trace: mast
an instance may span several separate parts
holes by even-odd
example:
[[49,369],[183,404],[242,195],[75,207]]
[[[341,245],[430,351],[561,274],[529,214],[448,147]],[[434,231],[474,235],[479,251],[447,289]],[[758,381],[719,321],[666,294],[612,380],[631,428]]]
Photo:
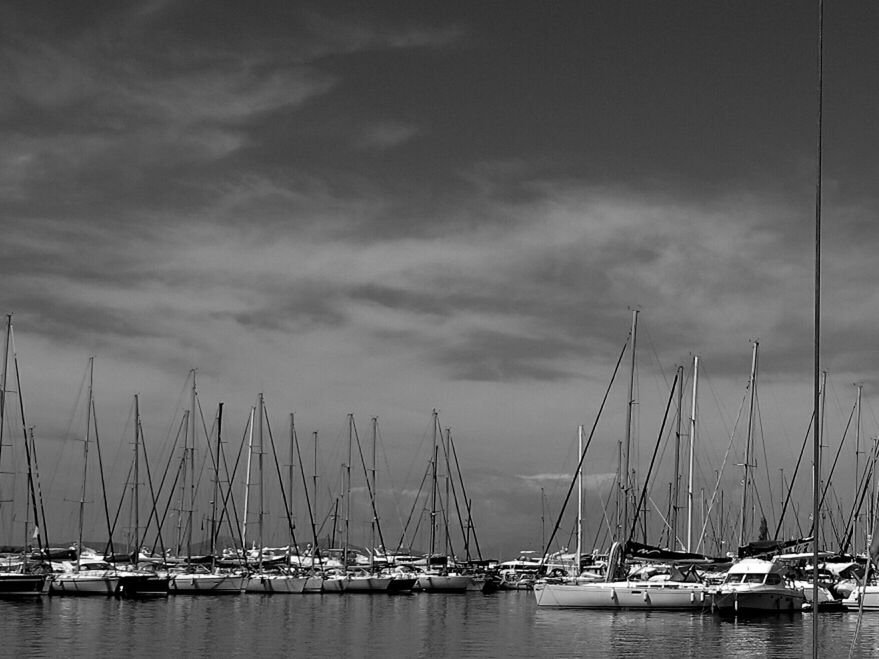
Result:
[[629,500],[633,485],[631,479],[630,471],[632,432],[632,421],[634,401],[634,391],[636,356],[637,323],[638,309],[632,309],[630,378],[628,392],[628,402],[627,406],[625,438],[623,454],[623,468],[621,476],[623,501],[622,524],[623,530],[628,529],[629,513]]
[[451,501],[450,496],[450,490],[451,476],[448,457],[449,455],[450,429],[447,427],[443,443],[446,467],[445,494],[445,503],[442,507],[444,511],[443,514],[443,525],[445,537],[445,554],[447,557],[452,554],[449,530],[449,522]]
[[372,419],[372,463],[371,476],[372,486],[373,508],[374,513],[371,525],[371,540],[370,563],[370,570],[374,571],[375,542],[377,518],[375,500],[377,496],[376,484],[377,438],[377,418],[375,415]]
[[545,541],[545,497],[544,488],[542,487],[540,488],[541,500],[541,547],[544,551],[546,546]]
[[[855,478],[853,496],[853,506],[857,505],[859,485],[858,481],[859,467],[860,439],[861,421],[861,406],[862,384],[854,383],[857,389],[856,410],[855,445],[855,457],[854,470]],[[857,518],[854,521],[854,546],[859,546],[857,543],[857,533],[858,527]]]
[[210,527],[211,536],[210,541],[210,551],[212,568],[216,567],[216,544],[216,540],[218,533],[216,526],[216,515],[217,501],[219,494],[219,465],[221,450],[221,438],[223,407],[223,403],[220,402],[218,408],[217,433],[216,451],[214,465],[214,487],[212,501]]
[[670,494],[671,500],[670,522],[671,536],[669,542],[669,547],[672,551],[676,550],[677,546],[678,510],[680,475],[680,446],[682,433],[683,413],[683,365],[678,365],[678,412],[676,420],[675,447],[674,465],[673,490]]
[[139,407],[139,397],[136,393],[135,398],[135,435],[132,496],[133,506],[134,551],[136,556],[139,549],[139,445],[141,426]]
[[[824,6],[823,0],[818,0],[817,71],[817,126],[816,159],[815,214],[815,266],[814,289],[814,322],[813,411],[817,417],[819,398],[820,346],[821,288],[821,226],[822,204],[823,129],[823,40]],[[813,602],[818,602],[819,564],[818,557],[819,495],[817,485],[813,490],[813,516],[816,526],[813,536]],[[820,440],[817,422],[813,429],[813,483],[817,484],[820,479]],[[812,615],[812,656],[818,658],[818,616]]]
[[82,476],[81,495],[79,503],[78,527],[77,550],[77,556],[75,570],[77,573],[80,571],[83,531],[84,507],[85,503],[87,479],[88,451],[92,421],[93,374],[94,358],[93,356],[89,358],[89,374],[88,397],[86,420],[86,430],[83,448],[83,469]]
[[348,417],[349,425],[348,446],[347,461],[345,469],[346,477],[346,490],[345,494],[346,500],[345,523],[345,531],[343,555],[343,568],[347,570],[348,562],[348,556],[350,541],[350,517],[351,503],[350,499],[351,489],[351,470],[353,431],[353,413],[349,413]]
[[[300,472],[303,484],[304,493],[312,532],[313,545],[312,556],[312,568],[315,568],[315,557],[320,562],[319,542],[312,504],[309,497],[306,477],[298,440],[298,436],[295,429],[293,414],[291,412],[291,439],[292,443],[295,447],[297,459],[299,463]],[[315,438],[317,433],[315,432]]]
[[261,571],[263,562],[264,532],[264,428],[264,416],[265,412],[264,403],[264,396],[262,392],[259,395],[259,420],[258,473],[259,477],[258,494],[258,563]]
[[436,520],[437,480],[437,462],[438,456],[437,433],[438,414],[436,408],[433,411],[433,444],[432,477],[431,511],[430,516],[431,521],[430,530],[429,555],[427,568],[430,569],[430,562],[435,550],[436,532]]
[[[293,505],[293,485],[294,463],[295,439],[296,438],[295,427],[295,417],[292,412],[290,415],[290,433],[289,456],[288,479],[288,499],[292,510]],[[292,548],[288,547],[287,556],[287,566],[289,569]],[[302,566],[301,555],[299,558],[300,567]],[[297,547],[297,555],[298,553],[298,545]],[[294,517],[295,520],[295,512]]]
[[[577,518],[577,531],[576,546],[577,548],[575,562],[575,576],[580,576],[580,569],[582,553],[582,511],[583,493],[582,470],[582,460],[578,465],[578,495]],[[578,455],[581,455],[583,450],[583,425],[578,425]]]
[[689,455],[688,478],[687,503],[688,508],[687,551],[692,553],[693,549],[692,545],[693,515],[694,454],[697,426],[696,420],[697,402],[698,364],[699,360],[698,356],[694,354],[693,367],[693,385],[690,422],[690,438]]
[[756,388],[757,366],[757,354],[759,342],[755,340],[753,343],[752,362],[750,380],[750,394],[749,415],[747,433],[745,457],[743,467],[744,473],[741,503],[741,513],[740,546],[746,545],[748,536],[747,529],[748,515],[747,517],[748,490],[750,483],[750,470],[751,466],[754,417],[754,411]]
[[314,430],[313,433],[313,447],[314,451],[313,462],[313,474],[312,478],[313,482],[314,506],[314,512],[316,516],[317,511],[319,494],[318,493],[318,431]]
[[191,395],[191,412],[190,417],[191,429],[189,455],[190,455],[189,467],[190,475],[190,493],[189,500],[187,540],[187,563],[191,566],[192,552],[192,540],[195,503],[195,492],[196,488],[195,473],[195,448],[196,426],[196,399],[197,395],[196,368],[192,372],[193,379]]
[[0,456],[2,456],[2,449],[4,441],[6,396],[7,386],[8,359],[10,343],[10,337],[12,325],[12,314],[7,314],[7,324],[5,336],[5,345],[3,358],[2,375],[2,379],[0,379]]
[[242,525],[242,538],[243,550],[246,557],[247,551],[246,537],[248,515],[249,495],[251,483],[251,467],[253,448],[253,435],[255,407],[252,407],[249,422],[248,454],[245,478],[244,507]]

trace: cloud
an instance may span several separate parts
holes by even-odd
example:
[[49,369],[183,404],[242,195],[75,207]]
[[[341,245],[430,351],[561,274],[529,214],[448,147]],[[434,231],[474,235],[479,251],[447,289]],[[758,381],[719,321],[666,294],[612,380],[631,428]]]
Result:
[[419,134],[418,128],[410,125],[383,123],[367,127],[357,141],[357,146],[363,149],[373,149],[381,151],[396,147],[410,140]]

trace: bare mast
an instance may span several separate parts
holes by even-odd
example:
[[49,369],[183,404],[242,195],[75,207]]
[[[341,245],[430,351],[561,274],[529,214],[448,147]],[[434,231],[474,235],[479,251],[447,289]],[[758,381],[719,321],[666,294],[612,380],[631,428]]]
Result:
[[745,457],[743,465],[744,472],[741,503],[741,511],[740,546],[746,545],[748,540],[748,517],[747,513],[748,497],[748,491],[750,486],[751,474],[750,470],[753,466],[751,462],[752,458],[752,449],[757,376],[757,358],[759,342],[755,340],[753,344],[751,373],[750,378],[750,398]]
[[629,499],[633,489],[630,470],[632,434],[632,423],[634,400],[634,389],[636,358],[637,318],[639,309],[632,309],[630,378],[628,392],[628,399],[626,419],[625,441],[623,447],[623,463],[621,473],[621,492],[623,500],[622,513],[622,528],[625,532],[628,528],[629,514]]
[[692,545],[693,515],[694,503],[693,499],[694,469],[694,456],[697,433],[697,401],[698,369],[699,359],[698,355],[694,355],[693,364],[693,385],[691,406],[689,458],[688,475],[687,504],[688,509],[687,530],[687,552],[695,551]]

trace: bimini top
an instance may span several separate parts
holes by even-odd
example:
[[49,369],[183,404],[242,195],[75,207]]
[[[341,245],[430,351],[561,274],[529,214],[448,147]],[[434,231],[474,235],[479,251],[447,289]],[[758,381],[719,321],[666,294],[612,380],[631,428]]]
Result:
[[727,574],[765,574],[777,572],[783,572],[784,566],[767,560],[754,558],[744,558],[732,565]]

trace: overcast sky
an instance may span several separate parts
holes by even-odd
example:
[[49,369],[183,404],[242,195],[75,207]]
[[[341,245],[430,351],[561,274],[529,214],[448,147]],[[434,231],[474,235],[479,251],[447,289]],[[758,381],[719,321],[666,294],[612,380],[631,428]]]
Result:
[[[200,398],[208,416],[224,400],[230,433],[239,436],[258,393],[263,391],[279,438],[294,411],[301,439],[320,430],[326,484],[334,481],[351,412],[365,438],[376,415],[391,468],[384,485],[406,514],[412,500],[390,486],[416,488],[430,455],[431,410],[452,428],[483,546],[506,557],[541,539],[541,487],[548,498],[545,524],[549,527],[572,471],[577,424],[591,425],[630,324],[632,307],[640,308],[636,450],[642,474],[650,457],[675,367],[699,354],[707,373],[703,415],[709,449],[700,454],[705,488],[723,456],[747,382],[753,338],[760,340],[761,413],[771,463],[762,474],[790,473],[811,412],[816,144],[816,8],[804,2],[324,2],[112,2],[83,3],[5,2],[0,10],[0,135],[0,311],[13,314],[26,408],[57,507],[65,509],[61,474],[79,459],[73,410],[88,357],[95,355],[95,395],[102,441],[116,480],[125,479],[131,398],[139,392],[147,439],[164,449],[189,369],[198,368]],[[851,382],[864,382],[865,407],[875,392],[877,150],[879,5],[844,0],[829,4],[826,12],[822,366],[836,385],[840,422],[826,430],[838,438],[855,397]],[[606,498],[625,416],[626,386],[617,384],[587,468],[594,490]],[[864,437],[877,434],[874,420],[864,411]],[[668,485],[656,484],[660,508]]]

